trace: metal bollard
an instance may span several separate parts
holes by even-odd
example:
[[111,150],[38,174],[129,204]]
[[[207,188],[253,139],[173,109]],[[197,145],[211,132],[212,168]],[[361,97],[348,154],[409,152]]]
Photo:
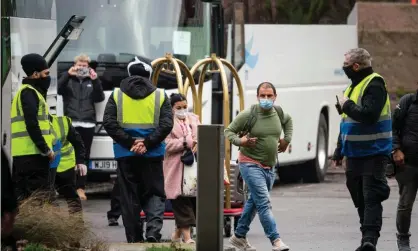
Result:
[[223,251],[223,243],[223,183],[224,145],[223,125],[199,125],[198,130],[198,163],[197,194],[197,236],[196,251]]

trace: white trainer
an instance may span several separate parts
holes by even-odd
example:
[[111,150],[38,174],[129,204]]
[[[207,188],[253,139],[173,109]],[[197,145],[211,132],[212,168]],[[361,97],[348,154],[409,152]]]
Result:
[[246,238],[239,238],[234,235],[229,239],[230,244],[234,246],[236,248],[240,250],[243,250],[254,249],[254,247],[250,245],[250,244]]
[[273,246],[273,251],[288,251],[290,250],[289,246],[288,246],[280,239],[278,239],[274,241]]

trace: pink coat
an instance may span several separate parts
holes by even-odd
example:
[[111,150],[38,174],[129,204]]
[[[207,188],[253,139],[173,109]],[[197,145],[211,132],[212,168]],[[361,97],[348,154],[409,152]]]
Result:
[[[165,140],[166,144],[166,151],[164,160],[163,165],[164,170],[165,190],[167,199],[174,199],[178,197],[181,193],[182,175],[183,169],[183,165],[180,159],[183,153],[184,147],[183,148],[184,134],[180,122],[177,118],[174,118],[174,125],[172,130]],[[197,127],[200,123],[198,116],[192,113],[188,113],[188,115],[186,119],[186,123],[189,128],[191,128],[191,133],[186,137],[187,145],[191,148],[195,139],[197,142]]]

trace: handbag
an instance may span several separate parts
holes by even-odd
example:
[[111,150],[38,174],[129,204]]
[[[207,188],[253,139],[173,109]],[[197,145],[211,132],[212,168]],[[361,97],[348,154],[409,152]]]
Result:
[[183,144],[184,148],[184,152],[182,156],[181,157],[181,161],[183,164],[183,169],[181,189],[181,196],[186,197],[196,197],[197,195],[197,160],[196,155],[190,150],[192,149],[187,148],[187,144],[185,141]]

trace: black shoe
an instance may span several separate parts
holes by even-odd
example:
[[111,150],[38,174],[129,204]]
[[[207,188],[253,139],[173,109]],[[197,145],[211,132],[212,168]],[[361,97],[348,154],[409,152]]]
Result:
[[376,247],[373,243],[369,242],[367,242],[367,241],[363,243],[361,247],[360,251],[376,251]]
[[410,244],[409,235],[401,236],[403,235],[397,235],[397,246],[399,251],[411,251]]
[[147,240],[145,240],[149,243],[158,243],[159,242],[155,237],[151,236],[147,237]]
[[117,219],[111,218],[109,219],[108,220],[108,226],[118,226],[119,224]]

